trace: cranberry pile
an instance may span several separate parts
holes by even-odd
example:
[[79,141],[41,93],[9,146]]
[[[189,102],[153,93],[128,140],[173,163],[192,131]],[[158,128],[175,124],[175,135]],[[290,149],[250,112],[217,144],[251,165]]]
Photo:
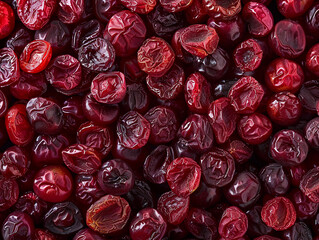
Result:
[[319,2],[314,0],[44,0],[0,0],[0,222],[1,240],[244,240],[319,240]]

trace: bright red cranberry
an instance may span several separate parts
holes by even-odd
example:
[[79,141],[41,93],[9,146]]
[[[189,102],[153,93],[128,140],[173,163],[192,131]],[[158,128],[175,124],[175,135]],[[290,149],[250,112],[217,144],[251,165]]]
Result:
[[8,209],[14,205],[17,201],[19,197],[19,186],[15,179],[9,179],[1,178],[0,181],[0,211],[4,211]]
[[269,44],[273,50],[278,56],[286,58],[295,58],[301,55],[305,49],[306,41],[305,34],[303,29],[301,25],[291,20],[285,19],[287,20],[282,20],[277,23],[274,28],[269,38]]
[[22,100],[30,100],[31,98],[38,97],[45,93],[47,90],[47,82],[43,73],[32,74],[21,71],[19,81],[16,82],[11,85],[10,86],[10,93],[16,98]]
[[282,15],[287,18],[296,18],[304,14],[311,6],[314,1],[315,0],[304,0],[300,1],[292,0],[278,0],[277,2],[276,0],[277,6],[277,8]]
[[132,149],[137,149],[142,147],[145,146],[148,141],[150,134],[151,130],[150,129],[150,123],[141,115],[137,112],[135,111],[131,111],[129,112],[128,112],[119,119],[117,126],[117,134],[119,141],[124,147]]
[[209,105],[211,102],[212,97],[211,94],[211,87],[210,85],[204,76],[199,73],[192,73],[188,78],[185,84],[185,90],[184,88],[185,96],[185,100],[190,110],[195,113],[207,113]]
[[202,0],[193,0],[191,5],[185,10],[186,18],[188,22],[188,23],[193,24],[205,22],[208,16],[207,15],[207,11],[205,7],[203,5],[201,1]]
[[171,68],[173,64],[175,59],[175,55],[170,45],[164,40],[157,37],[153,37],[146,40],[143,44],[138,51],[137,56],[139,67],[145,72],[151,76],[156,77],[162,77]]
[[39,170],[35,176],[34,180],[33,189],[36,194],[42,199],[49,202],[61,202],[67,200],[71,196],[73,188],[73,180],[71,174],[65,167],[58,165],[52,165],[43,168]]
[[82,104],[83,111],[86,118],[96,124],[103,125],[107,125],[112,123],[116,121],[119,115],[119,106],[115,104],[111,105],[102,104],[96,101],[92,94],[87,94],[84,98]]
[[278,195],[284,195],[289,190],[290,184],[289,180],[283,168],[280,164],[274,163],[268,165],[261,169],[261,171],[259,175],[260,179],[263,184],[264,188],[268,194],[275,196]]
[[105,238],[101,235],[94,231],[88,228],[84,228],[86,229],[83,229],[76,233],[76,234],[73,239],[74,240],[105,240]]
[[134,1],[128,0],[120,0],[121,4],[132,11],[140,14],[146,14],[152,11],[158,2],[155,0],[138,0]]
[[246,162],[251,158],[253,154],[253,150],[250,146],[246,144],[242,141],[236,139],[227,143],[226,148],[225,148],[232,156],[237,163],[242,164]]
[[20,148],[16,146],[12,146],[12,147],[7,148],[3,154],[0,160],[0,171],[1,175],[7,178],[18,178],[22,176],[26,173],[30,166],[31,162],[29,157],[28,154],[25,149]]
[[296,219],[296,212],[294,207],[291,201],[288,199],[284,197],[276,197],[266,202],[262,209],[261,216],[262,216],[262,220],[266,223],[267,226],[271,227],[277,231],[280,231],[285,230],[289,228],[295,223]]
[[271,142],[270,149],[270,153],[273,159],[279,163],[285,166],[294,166],[298,165],[303,162],[306,158],[308,153],[308,146],[306,140],[297,132],[293,130],[281,130],[275,134]]
[[162,194],[158,200],[157,206],[157,210],[161,213],[164,219],[169,223],[174,225],[178,225],[183,222],[184,219],[186,218],[189,206],[189,197],[184,198],[176,195],[172,192],[167,192],[163,194]]
[[305,129],[305,137],[307,140],[310,146],[315,149],[319,149],[319,117],[317,117],[308,122]]
[[260,64],[263,57],[263,51],[258,42],[252,39],[248,39],[239,44],[234,51],[233,56],[234,62],[235,60],[235,65],[240,69],[245,72],[250,71],[252,71],[258,68]]
[[161,5],[166,11],[171,12],[178,12],[186,9],[192,4],[193,0],[172,0],[174,1],[168,0],[159,0],[159,1]]
[[260,103],[264,95],[264,91],[262,87],[258,81],[252,77],[248,76],[247,78],[246,76],[241,78],[233,85],[229,91],[228,97],[230,98],[232,104],[236,111],[237,112],[241,114],[247,114],[255,112],[259,106]]
[[185,140],[187,144],[191,149],[197,153],[202,153],[207,151],[212,147],[213,143],[213,131],[208,119],[208,118],[202,115],[194,114],[193,115],[189,115],[187,118],[180,127],[179,131],[178,132],[178,137],[179,137]]
[[166,232],[167,226],[167,225],[161,214],[155,209],[151,208],[145,208],[138,212],[134,219],[132,221],[130,225],[130,237],[134,240],[150,239],[155,240],[159,240],[163,238]]
[[235,17],[229,20],[221,20],[213,18],[212,17],[208,19],[207,25],[215,29],[220,39],[219,44],[224,48],[234,47],[240,43],[243,39],[246,32],[246,27],[243,20],[241,16],[237,15]]
[[299,219],[304,220],[308,219],[314,216],[317,212],[319,207],[319,203],[312,202],[301,190],[294,188],[289,194],[289,196],[293,204],[294,204],[297,216]]
[[247,23],[248,27],[248,32],[254,36],[259,37],[263,37],[267,35],[271,32],[272,29],[274,24],[274,20],[272,14],[268,8],[263,4],[258,2],[250,2],[246,3],[242,11],[242,16],[245,22]]
[[300,88],[304,80],[304,74],[302,69],[300,65],[293,61],[287,59],[281,58],[277,58],[270,63],[266,71],[265,76],[265,82],[270,90],[276,92],[289,91],[293,93],[297,92]]
[[82,228],[83,228],[83,219],[80,211],[76,205],[75,205],[71,202],[62,202],[54,205],[52,207],[45,215],[43,221],[44,219],[44,227],[54,234],[63,235],[68,235],[77,232]]
[[222,0],[223,1],[211,0],[203,0],[202,4],[204,5],[208,12],[211,17],[219,19],[226,20],[233,18],[236,15],[241,11],[241,1],[237,0],[226,1]]
[[42,71],[46,68],[49,63],[50,59],[51,61],[52,51],[51,44],[48,42],[44,40],[35,40],[26,45],[26,46],[20,56],[20,66],[21,70],[22,70],[29,73],[38,73]]
[[213,101],[209,107],[208,115],[214,134],[216,141],[218,144],[222,144],[226,142],[236,129],[236,125],[237,119],[238,117],[236,112],[232,105],[230,103],[230,99],[225,97]]
[[147,76],[146,81],[149,91],[159,98],[167,100],[176,98],[183,90],[184,83],[185,79],[185,74],[183,68],[176,64],[173,65],[173,66],[164,76],[160,77],[153,77],[149,75]]
[[17,145],[20,146],[25,146],[29,144],[32,140],[34,135],[34,132],[30,123],[29,122],[26,110],[26,106],[23,104],[15,104],[10,108],[6,114],[5,118],[5,122],[8,135],[12,143]]
[[211,187],[223,187],[230,183],[234,177],[235,171],[235,164],[234,160],[231,155],[227,152],[219,148],[214,148],[213,151],[207,153],[201,156],[200,163],[202,171],[203,179],[206,184]]
[[258,200],[260,196],[261,186],[260,182],[257,176],[251,172],[245,171],[238,174],[234,177],[232,182],[227,186],[224,189],[224,194],[226,198],[229,202],[242,208],[245,208],[251,206],[258,201]]
[[242,212],[239,208],[232,206],[233,207],[228,207],[224,212],[219,223],[218,230],[219,233],[223,238],[228,239],[236,239],[242,237],[243,237],[247,230],[248,226],[248,219],[245,213]]
[[318,177],[319,173],[319,169],[318,167],[310,170],[304,175],[300,183],[300,188],[301,190],[312,202],[319,203],[319,184]]
[[80,85],[82,75],[82,71],[81,66],[78,60],[70,55],[60,55],[54,59],[48,66],[45,71],[46,78],[49,83],[58,91],[66,95],[70,95],[70,91]]
[[296,96],[291,93],[287,92],[281,92],[272,96],[268,101],[267,107],[267,111],[268,115],[272,121],[278,124],[283,126],[287,126],[296,124],[301,116],[302,107],[300,101]]
[[89,41],[84,42],[84,44],[79,48],[78,55],[78,60],[81,62],[82,66],[83,66],[93,71],[103,72],[108,70],[113,66],[115,59],[115,50],[111,43],[109,41],[102,38],[96,38]]
[[155,144],[160,144],[167,143],[173,140],[176,136],[178,128],[177,119],[175,114],[170,108],[162,106],[157,106],[155,107],[150,109],[144,116],[147,121],[149,121],[150,125],[150,135],[149,139],[150,143]]
[[190,158],[184,157],[182,158],[177,158],[170,163],[167,170],[166,177],[168,184],[173,192],[177,195],[181,197],[187,197],[197,189],[199,185],[201,174],[201,169],[199,165],[193,160]]
[[84,4],[85,1],[83,0],[67,1],[69,0],[61,0],[59,1],[58,2],[58,7],[57,14],[60,21],[66,24],[73,24],[77,22],[81,19],[81,15],[83,14],[85,5]]
[[[19,80],[20,76],[20,72],[18,59],[17,56],[14,51],[10,48],[3,48],[1,49],[0,50],[0,87],[3,87],[8,86],[15,83]],[[0,12],[1,10],[1,5],[0,7]]]
[[319,69],[318,65],[319,57],[319,44],[317,44],[313,46],[312,47],[308,52],[306,56],[306,66],[308,69],[310,71],[317,76],[319,76]]
[[113,15],[110,19],[104,33],[104,37],[110,40],[115,49],[117,56],[127,56],[131,55],[137,51],[142,44],[145,39],[146,33],[146,27],[143,21],[139,16],[139,15],[127,10],[124,10]]
[[41,134],[58,134],[63,126],[63,114],[60,106],[53,101],[52,100],[40,97],[36,97],[38,98],[33,98],[29,100],[26,106],[26,110],[28,115],[29,120],[35,131]]
[[241,138],[247,143],[254,145],[260,144],[266,141],[270,136],[272,132],[272,124],[270,120],[264,115],[259,113],[252,113],[254,114],[244,116],[240,119],[237,126],[237,130]]
[[87,212],[86,217],[86,224],[93,230],[103,234],[107,234],[115,232],[123,229],[127,222],[130,216],[131,209],[127,201],[119,196],[106,195],[97,201],[91,205]]
[[14,13],[11,7],[6,3],[2,1],[0,3],[0,13],[2,17],[1,16],[0,24],[1,28],[0,29],[0,39],[6,38],[14,29],[15,23],[15,18]]
[[19,211],[15,211],[15,212],[10,213],[4,221],[2,227],[2,236],[4,240],[11,240],[18,239],[31,240],[33,239],[34,231],[34,224],[32,218],[27,214]]
[[198,239],[205,239],[209,240],[216,239],[218,235],[217,227],[218,223],[212,215],[212,214],[202,209],[198,208],[192,208],[188,213],[186,218],[184,222],[186,226],[186,229],[194,236]]
[[182,47],[188,52],[192,54],[201,58],[205,58],[207,55],[212,54],[216,50],[219,40],[218,34],[216,33],[215,29],[203,24],[194,24],[196,25],[191,25],[183,30],[180,35],[180,39]]
[[124,99],[126,92],[126,83],[124,74],[120,72],[110,72],[108,73],[101,73],[96,76],[93,80],[91,86],[91,92],[96,101],[107,104],[115,104],[120,102]]
[[36,30],[40,29],[48,23],[55,9],[57,2],[56,0],[18,0],[17,3],[17,12],[18,16],[23,24],[28,28],[32,30]]
[[118,159],[114,159],[108,161],[103,164],[101,168],[98,172],[98,177],[97,179],[100,186],[105,193],[116,195],[122,195],[128,193],[132,188],[134,184],[135,178],[132,169],[122,160]]

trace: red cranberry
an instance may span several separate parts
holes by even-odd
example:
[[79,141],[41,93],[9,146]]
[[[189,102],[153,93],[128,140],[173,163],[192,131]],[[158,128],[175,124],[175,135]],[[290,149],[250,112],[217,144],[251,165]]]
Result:
[[167,170],[166,177],[168,184],[173,192],[177,195],[181,197],[187,197],[197,189],[199,185],[201,174],[201,169],[199,165],[193,160],[189,158],[185,157],[183,158],[177,158],[170,163]]
[[132,240],[149,239],[158,240],[162,239],[166,231],[167,225],[165,221],[161,215],[156,209],[150,208],[145,208],[138,212],[134,219],[132,221],[130,225],[130,235],[132,239]]
[[136,111],[142,114],[146,113],[149,108],[149,106],[151,103],[151,95],[143,83],[135,83],[127,85],[127,88],[126,95],[124,98],[121,103],[121,108],[125,111],[129,111],[131,110]]
[[71,24],[75,23],[79,21],[84,11],[84,0],[79,0],[71,1],[71,2],[67,0],[60,0],[58,3],[58,7],[57,14],[60,21],[66,24]]
[[4,211],[8,209],[14,205],[17,201],[19,197],[19,186],[17,182],[13,179],[9,179],[1,178],[0,181],[0,211]]
[[276,230],[276,231],[280,231],[285,230],[289,228],[295,223],[296,219],[296,212],[292,203],[290,200],[284,197],[276,197],[266,202],[262,209],[261,216],[262,216],[262,220],[269,226]]
[[219,233],[223,238],[228,239],[236,239],[238,238],[243,237],[247,230],[248,226],[248,219],[245,213],[242,212],[239,208],[235,207],[228,207],[224,212],[219,223],[218,230]]
[[319,169],[318,167],[310,170],[303,176],[301,181],[300,184],[300,188],[301,190],[312,202],[319,203],[319,183],[318,179]]
[[73,239],[74,240],[102,240],[106,239],[104,238],[99,234],[92,230],[88,228],[84,228],[86,229],[83,229],[76,233],[76,234]]
[[27,44],[33,40],[33,36],[32,32],[28,29],[24,27],[19,27],[21,28],[17,28],[8,38],[6,42],[6,46],[9,48],[13,49],[16,54],[19,55],[21,54],[24,48]]
[[308,111],[312,113],[316,113],[317,112],[316,105],[319,100],[319,81],[317,80],[309,80],[311,81],[306,81],[302,86],[301,88],[298,96],[300,100],[304,110]]
[[207,0],[203,0],[203,4],[207,10],[210,16],[211,16],[218,19],[227,20],[232,18],[240,12],[241,8],[241,1],[236,0],[226,1]]
[[0,27],[1,25],[0,32],[0,39],[6,38],[13,30],[15,25],[15,18],[14,13],[11,7],[6,3],[2,1],[0,3],[0,12],[2,17],[0,21]]
[[161,5],[166,11],[171,12],[178,12],[188,8],[191,5],[192,1],[193,0],[172,0],[174,1],[166,0],[159,0],[159,1]]
[[47,230],[39,229],[35,229],[34,238],[34,240],[56,240],[56,237],[51,233]]
[[33,189],[36,194],[42,199],[49,202],[61,202],[67,200],[71,196],[73,188],[73,180],[71,174],[65,167],[58,165],[52,165],[43,168],[39,170],[35,176],[34,180]]
[[286,58],[295,58],[301,55],[305,49],[306,41],[305,34],[303,29],[301,25],[291,20],[282,20],[277,23],[274,28],[269,38],[269,44],[273,50],[278,56]]
[[205,7],[202,4],[201,0],[193,0],[191,5],[185,10],[186,18],[188,22],[188,23],[192,24],[201,23],[205,21],[207,17],[207,11]]
[[[19,80],[20,76],[20,72],[18,59],[17,56],[14,51],[10,48],[2,48],[0,51],[0,87],[3,87],[8,86],[15,83]],[[1,10],[1,5],[0,7],[0,12]]]
[[270,234],[273,230],[273,229],[269,227],[262,221],[261,217],[261,213],[262,207],[257,205],[255,206],[254,206],[249,210],[246,213],[248,220],[248,228],[247,232],[249,236],[253,237],[260,236],[264,234]]
[[242,141],[236,139],[231,141],[226,145],[226,149],[232,156],[237,163],[242,164],[246,162],[251,158],[253,154],[253,150],[250,146],[246,144]]
[[293,130],[281,130],[275,134],[272,140],[270,148],[270,153],[273,159],[279,163],[285,166],[294,166],[298,165],[303,162],[306,158],[308,153],[308,146],[305,139],[297,132]]
[[314,1],[312,0],[304,0],[300,1],[292,0],[293,1],[285,0],[278,0],[277,2],[276,0],[277,6],[277,8],[281,14],[287,18],[296,18],[304,14],[311,6]]
[[319,117],[317,117],[308,122],[305,129],[305,137],[307,140],[310,146],[315,149],[319,149]]
[[122,4],[127,8],[134,12],[141,14],[146,14],[152,11],[156,5],[157,3],[157,1],[155,0],[151,0],[145,1],[147,0],[141,0],[133,1],[133,2],[129,0],[120,0],[121,4]]
[[317,76],[319,76],[319,69],[317,65],[317,63],[319,59],[319,44],[317,44],[313,46],[312,47],[308,52],[306,56],[306,66],[308,69],[310,71]]

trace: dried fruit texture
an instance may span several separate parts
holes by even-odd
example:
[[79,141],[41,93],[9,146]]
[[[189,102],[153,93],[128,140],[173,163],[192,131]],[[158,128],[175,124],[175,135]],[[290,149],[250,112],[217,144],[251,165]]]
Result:
[[81,15],[83,14],[84,10],[84,0],[71,0],[73,1],[67,0],[60,0],[58,3],[58,7],[57,14],[60,21],[66,24],[73,24],[77,22],[81,19]]
[[120,0],[121,4],[132,11],[140,14],[146,14],[152,11],[156,5],[157,4],[157,0],[133,0],[135,1],[127,0]]
[[310,146],[315,149],[319,149],[319,118],[317,117],[308,122],[305,129],[305,137],[307,140]]
[[142,19],[138,15],[131,12],[127,10],[124,10],[113,15],[109,21],[106,29],[104,33],[104,37],[109,39],[115,49],[117,56],[128,56],[134,54],[142,44],[144,42],[146,34],[146,27]]
[[11,7],[6,3],[2,1],[0,3],[0,12],[1,16],[0,23],[1,28],[0,29],[0,39],[6,38],[14,29],[15,23],[15,18],[14,13]]
[[150,208],[145,208],[138,212],[136,216],[132,221],[130,225],[130,235],[132,239],[133,240],[149,239],[158,240],[162,239],[164,237],[167,227],[167,225],[165,221],[161,215],[156,209]]
[[236,15],[241,11],[241,1],[237,0],[226,1],[224,0],[220,1],[212,0],[203,0],[203,2],[202,3],[207,10],[209,15],[216,19],[227,20],[232,18]]
[[214,53],[217,47],[219,40],[218,34],[216,33],[215,29],[203,24],[196,24],[185,28],[181,33],[180,36],[180,41],[183,48],[188,52],[192,54],[201,58],[205,58],[208,55]]
[[19,61],[14,51],[10,48],[4,48],[0,49],[0,87],[3,87],[8,86],[18,81],[20,77]]
[[262,220],[266,223],[267,226],[271,227],[277,231],[280,231],[285,230],[293,226],[296,220],[296,212],[294,207],[291,201],[288,199],[284,197],[276,197],[266,202],[262,209],[261,216],[262,216]]
[[300,188],[301,190],[312,202],[319,203],[319,179],[318,177],[319,173],[319,169],[318,167],[310,170],[303,176],[301,181],[300,184]]
[[249,114],[255,112],[259,106],[260,103],[263,98],[264,94],[264,90],[260,84],[255,78],[251,77],[242,77],[233,85],[229,91],[228,95],[229,99],[230,97],[231,103],[235,109],[239,114]]
[[129,111],[131,112],[128,112],[119,119],[117,126],[117,135],[120,143],[125,147],[131,149],[137,149],[142,147],[146,145],[148,141],[151,132],[150,127],[150,123],[141,115],[137,112],[133,111]]
[[243,71],[245,72],[252,71],[256,70],[260,65],[263,58],[263,51],[258,42],[252,39],[248,39],[239,44],[234,51],[233,56],[235,63],[235,65]]
[[109,41],[102,38],[96,38],[86,42],[79,48],[78,55],[78,59],[84,67],[89,69],[93,71],[103,72],[108,70],[112,67],[115,60],[115,50],[111,43]]
[[156,37],[151,37],[145,41],[138,51],[137,56],[139,67],[145,72],[151,76],[156,77],[162,77],[166,73],[167,73],[172,66],[175,60],[175,56],[174,52],[169,44],[164,40],[160,38]]
[[285,166],[296,166],[302,163],[306,159],[308,152],[308,146],[306,140],[297,131],[291,130],[281,130],[275,134],[271,142],[270,151],[271,157],[276,161],[281,164]]
[[169,223],[174,225],[178,225],[181,224],[186,217],[188,212],[189,204],[189,197],[184,198],[178,196],[172,192],[167,192],[163,194],[162,194],[158,200],[157,206],[157,210],[161,213],[164,219]]
[[181,158],[177,158],[169,165],[167,170],[166,177],[168,184],[173,192],[177,195],[181,197],[186,197],[193,193],[197,189],[199,185],[201,174],[201,169],[199,165],[193,160],[190,158],[185,157]]
[[105,73],[101,73],[96,76],[93,80],[91,86],[91,91],[92,95],[95,99],[97,101],[101,103],[111,104],[115,104],[120,102],[124,99],[126,92],[126,83],[124,74],[120,72],[114,71],[115,72]]
[[227,239],[236,239],[242,237],[243,237],[247,230],[248,226],[248,219],[245,213],[244,213],[238,208],[233,206],[226,209],[223,214],[219,223],[218,230],[219,234],[224,238]]
[[298,97],[300,99],[303,109],[312,113],[316,113],[317,112],[316,108],[316,104],[319,100],[319,80],[309,80],[311,81],[306,81],[301,87]]
[[20,66],[21,70],[22,70],[29,73],[38,73],[42,71],[46,68],[50,61],[52,56],[52,51],[51,44],[48,42],[44,40],[35,40],[27,44],[22,53],[20,56]]
[[277,6],[277,8],[281,14],[287,18],[296,18],[304,14],[311,6],[314,1],[315,0],[305,0],[299,1],[291,0],[278,0],[277,2],[276,0]]
[[18,200],[19,196],[19,186],[16,180],[12,179],[7,179],[4,178],[0,179],[0,211],[2,212],[8,209],[14,205]]
[[175,99],[183,90],[185,79],[185,74],[183,68],[176,64],[174,64],[172,68],[164,75],[161,77],[153,77],[149,75],[146,78],[147,88],[148,86],[149,91],[159,98],[167,100]]
[[230,103],[230,99],[225,97],[224,98],[220,98],[212,102],[209,107],[208,115],[214,134],[217,144],[221,144],[225,143],[234,132],[236,129],[236,125],[238,117],[237,113],[233,107]]
[[227,152],[219,148],[215,148],[214,150],[201,156],[200,163],[202,171],[203,179],[208,186],[213,187],[223,187],[232,181],[235,173],[235,164],[234,160],[231,155]]
[[207,15],[207,11],[205,7],[203,5],[201,1],[202,0],[193,0],[191,5],[187,8],[185,12],[187,21],[188,23],[193,24],[205,22],[208,16]]
[[302,69],[300,65],[293,61],[283,58],[277,58],[270,63],[267,68],[265,75],[265,82],[267,86],[271,91],[276,92],[288,91],[292,93],[297,92],[300,88],[304,81],[304,74]]
[[190,110],[195,113],[203,113],[201,114],[207,113],[208,109],[210,103],[212,98],[211,93],[211,87],[210,85],[204,76],[199,73],[192,73],[188,78],[185,84],[185,90],[184,88],[185,96],[185,100]]
[[107,234],[115,232],[123,229],[127,222],[130,216],[131,210],[130,206],[126,200],[118,196],[106,195],[91,205],[91,207],[87,210],[86,219],[86,224],[93,230],[98,232],[102,234]]
[[319,62],[319,44],[316,44],[309,50],[306,56],[306,66],[308,69],[310,71],[318,77],[319,75],[318,60]]
[[172,0],[174,1],[168,0],[159,0],[159,2],[164,9],[169,12],[178,12],[186,9],[192,4],[193,0]]
[[28,28],[32,30],[36,30],[40,29],[48,23],[55,9],[57,2],[56,0],[17,0],[17,12],[18,16],[23,24]]

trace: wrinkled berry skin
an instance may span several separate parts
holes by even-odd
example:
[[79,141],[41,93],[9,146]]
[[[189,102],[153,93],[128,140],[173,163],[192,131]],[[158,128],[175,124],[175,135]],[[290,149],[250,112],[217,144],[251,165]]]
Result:
[[277,3],[277,7],[280,13],[287,18],[296,18],[304,14],[311,6],[314,1],[312,0],[294,1],[296,0],[291,1],[287,0],[277,0],[276,3]]
[[306,138],[308,142],[311,147],[318,150],[319,148],[319,117],[317,117],[308,122],[305,129],[305,138]]
[[319,76],[319,72],[318,63],[317,65],[319,58],[319,44],[317,44],[313,46],[312,47],[308,52],[306,56],[306,66],[308,69],[310,71],[318,77]]
[[318,179],[319,169],[318,167],[310,170],[303,176],[301,181],[300,184],[300,189],[312,202],[319,203],[319,183]]

